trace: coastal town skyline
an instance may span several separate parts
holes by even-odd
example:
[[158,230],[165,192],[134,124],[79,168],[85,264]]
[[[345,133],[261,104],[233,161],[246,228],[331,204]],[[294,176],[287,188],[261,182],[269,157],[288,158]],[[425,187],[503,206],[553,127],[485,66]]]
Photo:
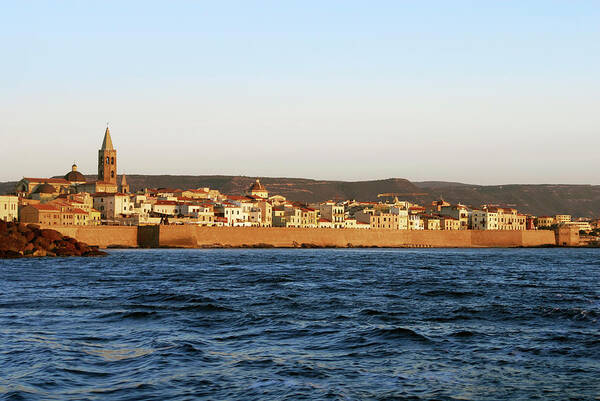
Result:
[[598,9],[591,3],[532,2],[522,3],[475,4],[468,2],[421,4],[382,2],[376,7],[355,2],[340,4],[269,4],[269,8],[244,4],[179,3],[166,6],[151,2],[105,3],[83,8],[75,2],[7,4],[0,29],[6,62],[0,66],[3,78],[1,137],[10,139],[15,151],[5,152],[0,181],[18,180],[23,175],[62,175],[65,157],[77,162],[82,172],[95,172],[88,150],[96,147],[97,133],[107,120],[120,139],[121,168],[132,174],[213,174],[348,180],[353,181],[399,177],[415,181],[435,180],[482,184],[599,184],[597,154],[599,122],[595,107],[600,101]]
[[[13,195],[0,196],[0,220],[52,226],[152,226],[176,224],[192,227],[236,227],[332,229],[412,231],[507,231],[564,230],[568,233],[596,233],[599,219],[577,218],[565,213],[538,216],[520,211],[514,205],[487,203],[475,206],[459,202],[451,203],[440,197],[429,204],[413,201],[412,196],[428,195],[427,193],[387,192],[376,194],[377,201],[336,198],[314,202],[304,202],[271,192],[257,178],[241,195],[222,192],[218,189],[207,187],[191,187],[131,188],[124,173],[119,174],[117,149],[114,145],[108,125],[104,132],[97,159],[97,175],[91,180],[79,171],[75,162],[63,177],[24,177],[15,185]],[[579,237],[569,239],[566,243],[579,243]]]

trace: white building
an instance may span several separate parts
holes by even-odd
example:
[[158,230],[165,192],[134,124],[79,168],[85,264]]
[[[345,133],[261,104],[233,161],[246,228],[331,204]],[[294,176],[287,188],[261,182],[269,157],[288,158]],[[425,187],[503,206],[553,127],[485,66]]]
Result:
[[18,197],[11,195],[6,195],[4,196],[0,196],[0,220],[10,222],[18,220]]
[[170,216],[174,216],[178,214],[178,205],[176,201],[164,200],[158,200],[152,207],[153,212],[158,214]]
[[485,210],[475,210],[477,209],[471,211],[471,225],[473,230],[498,230],[499,224],[498,217],[498,213]]
[[399,216],[398,222],[399,226],[398,229],[403,230],[407,230],[409,225],[409,217],[408,210],[405,208],[401,206],[393,206],[391,207],[390,208],[390,214],[397,215]]
[[424,230],[424,226],[423,222],[418,214],[409,214],[408,217],[408,229],[411,230]]
[[344,228],[345,226],[344,222],[345,218],[345,210],[343,205],[339,205],[333,202],[328,202],[319,204],[319,209],[321,217],[331,221],[334,228]]
[[93,195],[93,208],[99,211],[103,220],[115,221],[119,217],[128,217],[134,213],[134,204],[130,199],[129,195],[118,193],[97,193]]
[[224,224],[227,226],[245,226],[248,221],[248,214],[244,212],[243,208],[235,203],[229,202],[225,202],[220,205],[216,207],[218,211],[223,214],[223,217],[228,221]]

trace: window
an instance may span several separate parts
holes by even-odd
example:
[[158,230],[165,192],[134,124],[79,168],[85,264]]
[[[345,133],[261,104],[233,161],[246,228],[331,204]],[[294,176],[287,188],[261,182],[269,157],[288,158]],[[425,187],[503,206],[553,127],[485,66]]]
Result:
[[114,165],[114,157],[112,157],[111,160],[111,164]]
[[106,160],[106,164],[109,164],[109,158],[107,155]]
[[111,178],[114,178],[114,171],[111,171]]

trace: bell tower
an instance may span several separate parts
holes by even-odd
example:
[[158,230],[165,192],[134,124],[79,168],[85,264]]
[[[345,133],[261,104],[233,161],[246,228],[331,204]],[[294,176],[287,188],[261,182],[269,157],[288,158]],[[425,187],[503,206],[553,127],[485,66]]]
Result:
[[108,126],[107,125],[101,149],[99,150],[98,169],[98,181],[106,182],[108,183],[117,184],[117,153],[113,146]]

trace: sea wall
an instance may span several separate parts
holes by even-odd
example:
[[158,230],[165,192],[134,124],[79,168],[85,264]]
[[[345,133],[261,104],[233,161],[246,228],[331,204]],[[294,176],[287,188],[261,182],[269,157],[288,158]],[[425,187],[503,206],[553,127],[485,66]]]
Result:
[[187,248],[210,247],[257,247],[261,246],[288,247],[313,246],[318,247],[510,247],[556,245],[555,233],[549,230],[529,231],[478,231],[474,230],[456,231],[425,230],[421,231],[393,230],[328,229],[224,227],[202,227],[183,225],[171,225],[169,226],[145,226],[135,227],[113,226],[77,227],[69,226],[51,227],[66,235],[86,243],[104,248],[111,246],[132,247],[182,247]]
[[419,231],[397,230],[323,229],[283,228],[191,227],[187,226],[159,226],[159,246],[172,247],[223,247],[258,246],[265,245],[277,247],[317,246],[328,247],[345,247],[349,246],[360,247],[509,247],[555,245],[554,232],[549,230],[531,231],[453,231],[427,230]]
[[95,245],[104,248],[112,246],[127,247],[138,247],[138,227],[134,226],[42,226],[42,228],[50,228],[58,231],[62,234],[76,239],[81,242],[91,245]]

